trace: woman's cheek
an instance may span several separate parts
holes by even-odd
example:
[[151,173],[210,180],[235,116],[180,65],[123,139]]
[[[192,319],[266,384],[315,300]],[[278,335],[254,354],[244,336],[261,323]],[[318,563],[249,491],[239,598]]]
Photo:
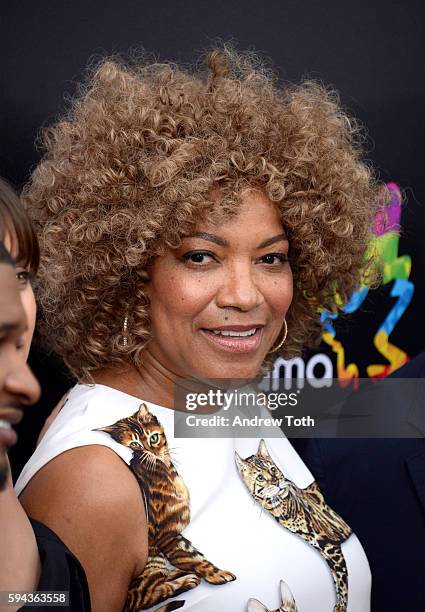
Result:
[[274,279],[270,284],[270,278],[264,289],[264,295],[268,304],[274,312],[279,314],[279,316],[285,314],[291,304],[293,297],[293,279],[291,270],[289,269],[284,275],[283,277]]
[[179,265],[178,269],[169,270],[163,277],[163,283],[156,285],[155,292],[157,298],[166,305],[166,309],[170,314],[170,316],[180,313],[181,316],[188,316],[192,317],[203,311],[214,298],[214,276],[205,272],[199,272],[191,270],[183,269]]

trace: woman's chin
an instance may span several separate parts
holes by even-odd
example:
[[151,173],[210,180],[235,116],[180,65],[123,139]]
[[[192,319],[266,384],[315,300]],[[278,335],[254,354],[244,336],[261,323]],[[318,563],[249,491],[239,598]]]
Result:
[[201,378],[204,380],[227,380],[238,381],[236,380],[247,381],[252,380],[260,375],[261,362],[251,365],[246,365],[241,368],[240,364],[231,366],[227,365],[211,367],[195,374],[196,378]]

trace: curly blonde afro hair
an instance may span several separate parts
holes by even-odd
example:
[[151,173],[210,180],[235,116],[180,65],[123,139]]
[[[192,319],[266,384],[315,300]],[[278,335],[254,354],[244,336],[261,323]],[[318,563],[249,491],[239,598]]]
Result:
[[[42,141],[46,152],[24,190],[24,201],[38,229],[42,256],[37,290],[43,314],[41,331],[50,349],[59,355],[79,380],[91,380],[91,370],[131,361],[140,366],[143,350],[150,338],[149,303],[144,291],[150,261],[167,248],[175,248],[201,219],[218,221],[237,212],[241,191],[248,186],[262,189],[276,205],[289,238],[291,262],[294,279],[294,298],[287,315],[289,334],[281,354],[289,358],[320,341],[319,309],[336,312],[358,286],[366,264],[365,253],[377,204],[377,183],[363,159],[362,136],[357,123],[342,110],[336,93],[313,81],[281,86],[254,53],[239,53],[226,46],[208,52],[204,68],[187,69],[170,63],[142,61],[127,63],[115,58],[104,60],[93,70],[66,117],[43,131]],[[128,312],[129,342],[123,343],[123,320]],[[220,201],[210,195],[219,188]]]

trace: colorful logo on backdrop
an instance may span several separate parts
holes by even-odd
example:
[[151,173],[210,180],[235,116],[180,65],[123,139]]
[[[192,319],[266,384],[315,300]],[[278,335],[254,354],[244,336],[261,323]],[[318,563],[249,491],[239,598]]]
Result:
[[[411,257],[407,255],[399,255],[399,237],[402,197],[398,185],[390,181],[386,186],[391,197],[384,203],[375,217],[373,229],[374,236],[368,250],[375,255],[376,265],[382,273],[382,285],[390,285],[390,296],[396,299],[395,303],[379,324],[372,341],[374,345],[383,358],[384,363],[374,363],[367,365],[366,370],[370,378],[384,378],[407,362],[410,358],[402,348],[391,343],[389,337],[404,314],[413,297],[414,285],[409,279],[411,270]],[[330,357],[324,353],[315,354],[306,364],[300,357],[290,360],[277,359],[274,365],[272,378],[279,378],[283,367],[285,378],[314,379],[314,369],[319,363],[324,369],[323,381],[338,377],[342,386],[353,384],[356,388],[359,375],[359,366],[354,363],[346,363],[346,350],[344,344],[338,340],[334,324],[339,315],[322,312],[321,319],[324,329],[322,339],[336,355],[336,373]],[[360,287],[351,297],[348,303],[341,309],[343,314],[351,314],[358,310],[370,291],[365,278]]]

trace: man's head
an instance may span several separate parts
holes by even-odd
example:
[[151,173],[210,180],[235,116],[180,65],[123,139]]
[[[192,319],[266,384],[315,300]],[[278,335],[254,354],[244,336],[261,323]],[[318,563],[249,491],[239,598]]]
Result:
[[22,337],[27,327],[25,312],[22,303],[13,261],[2,243],[0,241],[0,491],[6,486],[8,471],[8,464],[6,456],[7,449],[16,442],[16,433],[11,427],[19,422],[22,416],[23,406],[34,403],[39,398],[40,390],[38,383],[26,363],[23,351],[23,341]]

